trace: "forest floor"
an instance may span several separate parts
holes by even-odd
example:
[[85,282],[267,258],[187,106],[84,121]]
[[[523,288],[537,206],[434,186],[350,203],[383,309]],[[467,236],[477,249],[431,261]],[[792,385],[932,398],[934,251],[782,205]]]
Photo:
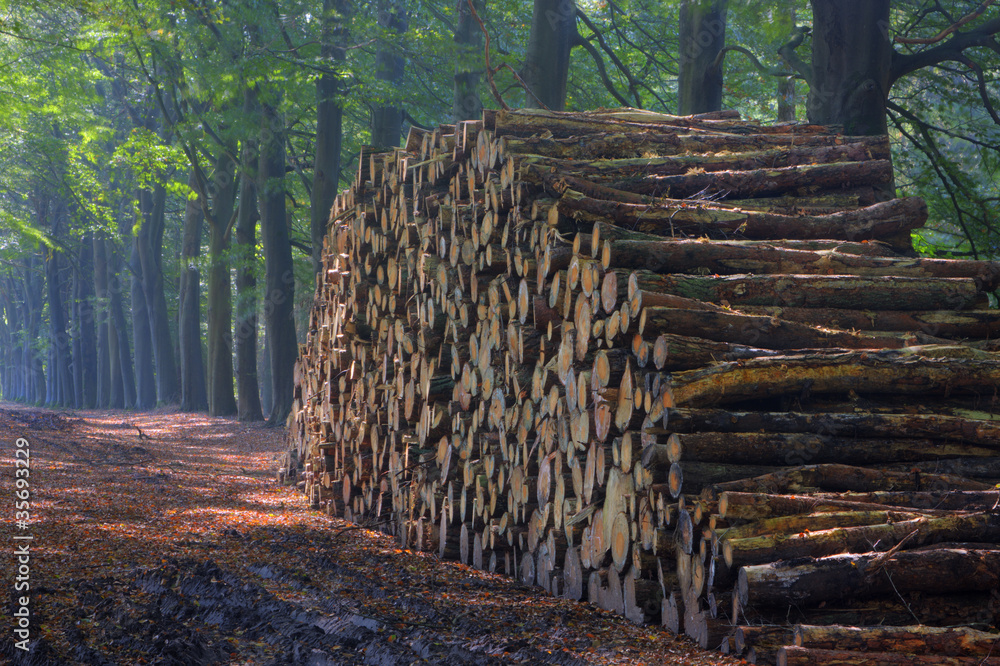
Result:
[[[392,537],[358,528],[308,508],[304,494],[275,483],[275,472],[284,444],[284,431],[227,419],[172,412],[59,412],[2,403],[0,413],[3,470],[0,479],[2,546],[0,581],[5,591],[0,638],[0,662],[31,665],[108,664],[375,664],[736,664],[717,653],[708,653],[658,627],[642,627],[588,605],[544,596],[511,580],[423,554],[401,551]],[[23,438],[30,453],[30,523],[22,528],[14,523],[16,439]],[[26,595],[29,609],[30,652],[21,651],[11,621]],[[17,571],[15,548],[29,546],[28,570]],[[31,585],[29,591],[15,591],[15,576]]]

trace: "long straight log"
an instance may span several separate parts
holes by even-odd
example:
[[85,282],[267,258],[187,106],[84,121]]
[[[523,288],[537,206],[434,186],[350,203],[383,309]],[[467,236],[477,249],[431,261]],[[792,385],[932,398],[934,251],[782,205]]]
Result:
[[664,408],[712,406],[719,403],[786,394],[799,394],[805,389],[812,393],[880,393],[903,394],[980,393],[983,387],[1000,385],[1000,361],[930,358],[914,355],[905,351],[886,350],[875,352],[852,352],[843,354],[775,357],[723,363],[707,368],[675,373],[663,396]]
[[776,661],[777,666],[868,666],[872,664],[887,666],[899,665],[904,666],[1000,666],[1000,657],[922,655],[905,652],[852,651],[841,649],[824,649],[783,646],[778,651]]
[[945,474],[927,474],[891,471],[829,463],[803,466],[779,471],[753,478],[744,478],[736,481],[716,483],[705,493],[716,498],[720,493],[731,491],[750,493],[754,492],[795,493],[805,489],[812,491],[817,489],[830,492],[876,492],[888,487],[903,491],[923,491],[928,489],[949,490],[990,490],[992,486],[986,483]]
[[910,547],[931,543],[974,540],[991,543],[1000,540],[1000,516],[985,513],[953,516],[925,517],[889,523],[815,530],[790,534],[776,533],[746,538],[726,539],[723,543],[723,551],[726,564],[731,569],[741,566],[802,557],[821,557],[843,553],[867,552],[875,542],[881,548],[888,549],[905,540]]
[[814,251],[781,247],[779,243],[769,244],[740,245],[687,240],[667,240],[656,242],[634,240],[617,240],[603,243],[602,260],[605,267],[628,268],[674,273],[701,272],[708,268],[714,274],[780,273],[785,274],[819,274],[920,277],[974,278],[982,291],[993,291],[1000,282],[1000,262],[966,260],[861,256],[835,251]]
[[518,154],[514,168],[523,170],[532,167],[553,172],[571,173],[594,182],[627,181],[638,178],[687,175],[695,169],[700,174],[706,172],[751,172],[761,169],[781,169],[806,165],[860,163],[869,159],[868,147],[863,143],[819,147],[771,148],[747,152],[725,152],[712,154],[606,159],[568,159],[538,155]]
[[[689,461],[746,464],[785,465],[799,465],[809,463],[830,463],[847,460],[856,465],[907,463],[922,461],[939,461],[946,458],[968,458],[970,466],[989,465],[1000,451],[1000,440],[982,446],[924,438],[863,438],[807,433],[750,432],[746,433],[701,432],[675,435],[671,439],[671,462]],[[938,468],[927,470],[955,474],[955,470]]]
[[875,626],[860,627],[846,626],[820,626],[799,624],[793,628],[794,646],[818,649],[837,649],[861,651],[900,651],[912,654],[932,654],[954,656],[985,656],[1000,650],[1000,633],[985,632],[965,627],[932,627],[921,625],[897,627]]
[[868,161],[782,167],[771,169],[737,170],[685,175],[651,176],[638,176],[621,180],[609,175],[608,184],[612,187],[647,195],[683,199],[703,194],[721,194],[733,198],[748,198],[781,194],[804,187],[816,189],[838,189],[887,184],[892,181],[892,166],[890,160],[866,160]]
[[862,137],[850,137],[835,135],[760,134],[748,135],[713,133],[686,134],[617,132],[560,138],[535,136],[522,137],[510,136],[504,139],[507,153],[528,154],[568,159],[618,159],[676,155],[686,153],[748,152],[773,149],[790,150],[809,148],[815,149],[834,146],[863,145],[867,151],[860,158],[888,159],[890,152],[886,136]]
[[[645,233],[663,236],[678,234],[708,234],[731,238],[734,234],[747,239],[770,240],[777,238],[800,239],[841,239],[855,242],[865,240],[885,240],[921,227],[927,219],[926,204],[919,198],[896,199],[858,209],[823,215],[789,215],[740,209],[722,202],[687,201],[678,199],[652,201],[643,201],[639,195],[610,197],[617,190],[604,186],[596,186],[585,190],[567,189],[556,205],[559,212],[583,222],[609,222]],[[584,183],[572,181],[564,177],[565,184],[585,187]],[[554,179],[550,173],[545,178]]]
[[918,332],[941,338],[995,338],[1000,336],[1000,310],[979,310],[949,309],[922,311],[871,310],[769,306],[757,306],[743,305],[738,308],[740,312],[751,315],[774,316],[787,320],[812,325],[826,326],[843,330]]
[[722,492],[718,501],[718,514],[723,519],[761,521],[818,512],[915,510],[922,513],[941,514],[957,510],[980,511],[989,510],[1000,503],[1000,491],[986,492],[965,492],[948,490],[936,492],[847,493],[834,496],[817,494],[801,495],[781,495],[733,491]]
[[883,553],[845,554],[804,561],[800,560],[742,567],[739,573],[737,588],[742,606],[786,606],[790,604],[809,606],[846,598],[859,599],[896,593],[919,592],[930,594],[949,594],[993,589],[1000,586],[1000,551],[987,550],[936,549],[923,551],[902,551],[889,555]]
[[738,309],[740,305],[762,305],[800,307],[828,307],[869,309],[892,308],[897,310],[958,309],[986,299],[974,278],[916,278],[881,276],[799,275],[733,275],[729,276],[664,274],[641,270],[635,272],[640,291],[661,292],[714,303],[726,302]]
[[897,349],[915,344],[918,340],[910,335],[893,336],[889,335],[876,336],[821,328],[771,317],[746,315],[730,311],[689,310],[670,307],[645,307],[640,314],[638,332],[649,338],[664,333],[688,336],[699,336],[716,341],[752,345],[760,344],[770,349],[833,348],[856,349]]
[[736,412],[723,409],[681,409],[671,409],[667,414],[666,423],[670,431],[681,433],[708,431],[735,433],[740,432],[756,432],[813,433],[828,436],[869,437],[932,438],[974,444],[988,447],[1000,442],[1000,421],[979,420],[938,414],[892,414],[869,412],[839,413],[763,412]]

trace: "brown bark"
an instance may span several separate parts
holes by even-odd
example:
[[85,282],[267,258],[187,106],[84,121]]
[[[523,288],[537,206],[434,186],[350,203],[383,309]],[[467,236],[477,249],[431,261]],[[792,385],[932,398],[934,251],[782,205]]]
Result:
[[993,666],[1000,665],[1000,658],[990,657],[959,657],[913,654],[907,651],[900,652],[853,651],[842,649],[818,649],[789,646],[782,646],[778,652],[776,663],[780,666],[867,666],[871,664],[910,666],[928,665],[941,666]]
[[[897,593],[920,592],[928,594],[950,594],[996,588],[1000,583],[1000,551],[987,550],[936,549],[924,551],[901,551],[891,555],[884,553],[847,554],[803,561],[801,560],[744,567],[739,572],[738,590],[742,605],[767,606],[798,604],[806,606],[847,598],[858,599]],[[939,575],[946,570],[948,575]]]
[[[563,181],[573,187],[564,192],[557,204],[559,212],[585,223],[609,222],[645,233],[666,236],[683,234],[716,236],[730,239],[735,233],[747,239],[839,239],[851,241],[876,240],[890,241],[897,236],[922,226],[926,220],[926,205],[918,198],[897,199],[857,209],[823,215],[790,215],[737,208],[722,202],[690,202],[675,194],[673,199],[660,199],[655,202],[643,201],[637,196],[609,198],[621,185],[609,189],[605,184],[582,189],[586,184],[563,177]],[[905,242],[901,247],[909,249]]]
[[893,651],[914,654],[931,654],[953,656],[986,656],[1000,647],[1000,634],[981,631],[965,627],[945,628],[917,625],[898,627],[868,627],[796,625],[794,629],[794,646],[815,649],[837,649],[857,651]]
[[841,354],[792,356],[749,360],[744,362],[729,362],[703,369],[674,374],[664,396],[664,407],[687,406],[696,407],[760,397],[802,393],[804,388],[813,394],[827,393],[866,392],[905,394],[979,393],[984,386],[992,386],[1000,382],[1000,361],[929,358],[902,351],[887,350],[876,352],[852,352]]

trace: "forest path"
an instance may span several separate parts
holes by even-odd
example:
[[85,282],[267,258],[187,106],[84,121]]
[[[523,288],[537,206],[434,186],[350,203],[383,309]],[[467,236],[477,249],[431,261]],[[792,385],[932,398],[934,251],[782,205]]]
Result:
[[[546,597],[511,580],[426,555],[400,551],[392,537],[361,529],[309,509],[303,493],[274,484],[274,473],[284,446],[284,431],[222,418],[162,410],[148,413],[84,411],[63,412],[0,403],[0,438],[4,468],[0,478],[2,545],[0,583],[5,591],[0,663],[65,665],[72,664],[378,664],[737,664],[655,627],[640,627],[589,605]],[[15,454],[19,437],[30,452],[31,523],[23,530],[14,523]],[[10,622],[21,595],[29,597],[31,651],[17,650]],[[30,591],[15,591],[15,547],[30,545]]]

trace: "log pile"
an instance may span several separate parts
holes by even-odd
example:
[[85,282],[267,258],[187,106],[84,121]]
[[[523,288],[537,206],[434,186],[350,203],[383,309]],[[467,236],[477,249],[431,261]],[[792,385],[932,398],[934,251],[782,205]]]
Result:
[[[848,137],[826,126],[761,126],[728,113],[681,117],[626,110],[587,113],[486,111],[482,120],[411,133],[404,149],[361,155],[356,181],[334,204],[308,337],[296,367],[296,404],[289,422],[310,499],[331,514],[396,534],[401,545],[511,576],[555,595],[584,600],[762,663],[865,663],[858,650],[897,654],[884,663],[923,663],[931,653],[980,660],[991,651],[1000,619],[1000,420],[996,389],[1000,382],[1000,311],[989,309],[989,294],[1000,285],[1000,263],[916,257],[909,236],[927,220],[922,200],[887,198],[892,176],[887,137]],[[879,626],[848,638],[842,625]]]

